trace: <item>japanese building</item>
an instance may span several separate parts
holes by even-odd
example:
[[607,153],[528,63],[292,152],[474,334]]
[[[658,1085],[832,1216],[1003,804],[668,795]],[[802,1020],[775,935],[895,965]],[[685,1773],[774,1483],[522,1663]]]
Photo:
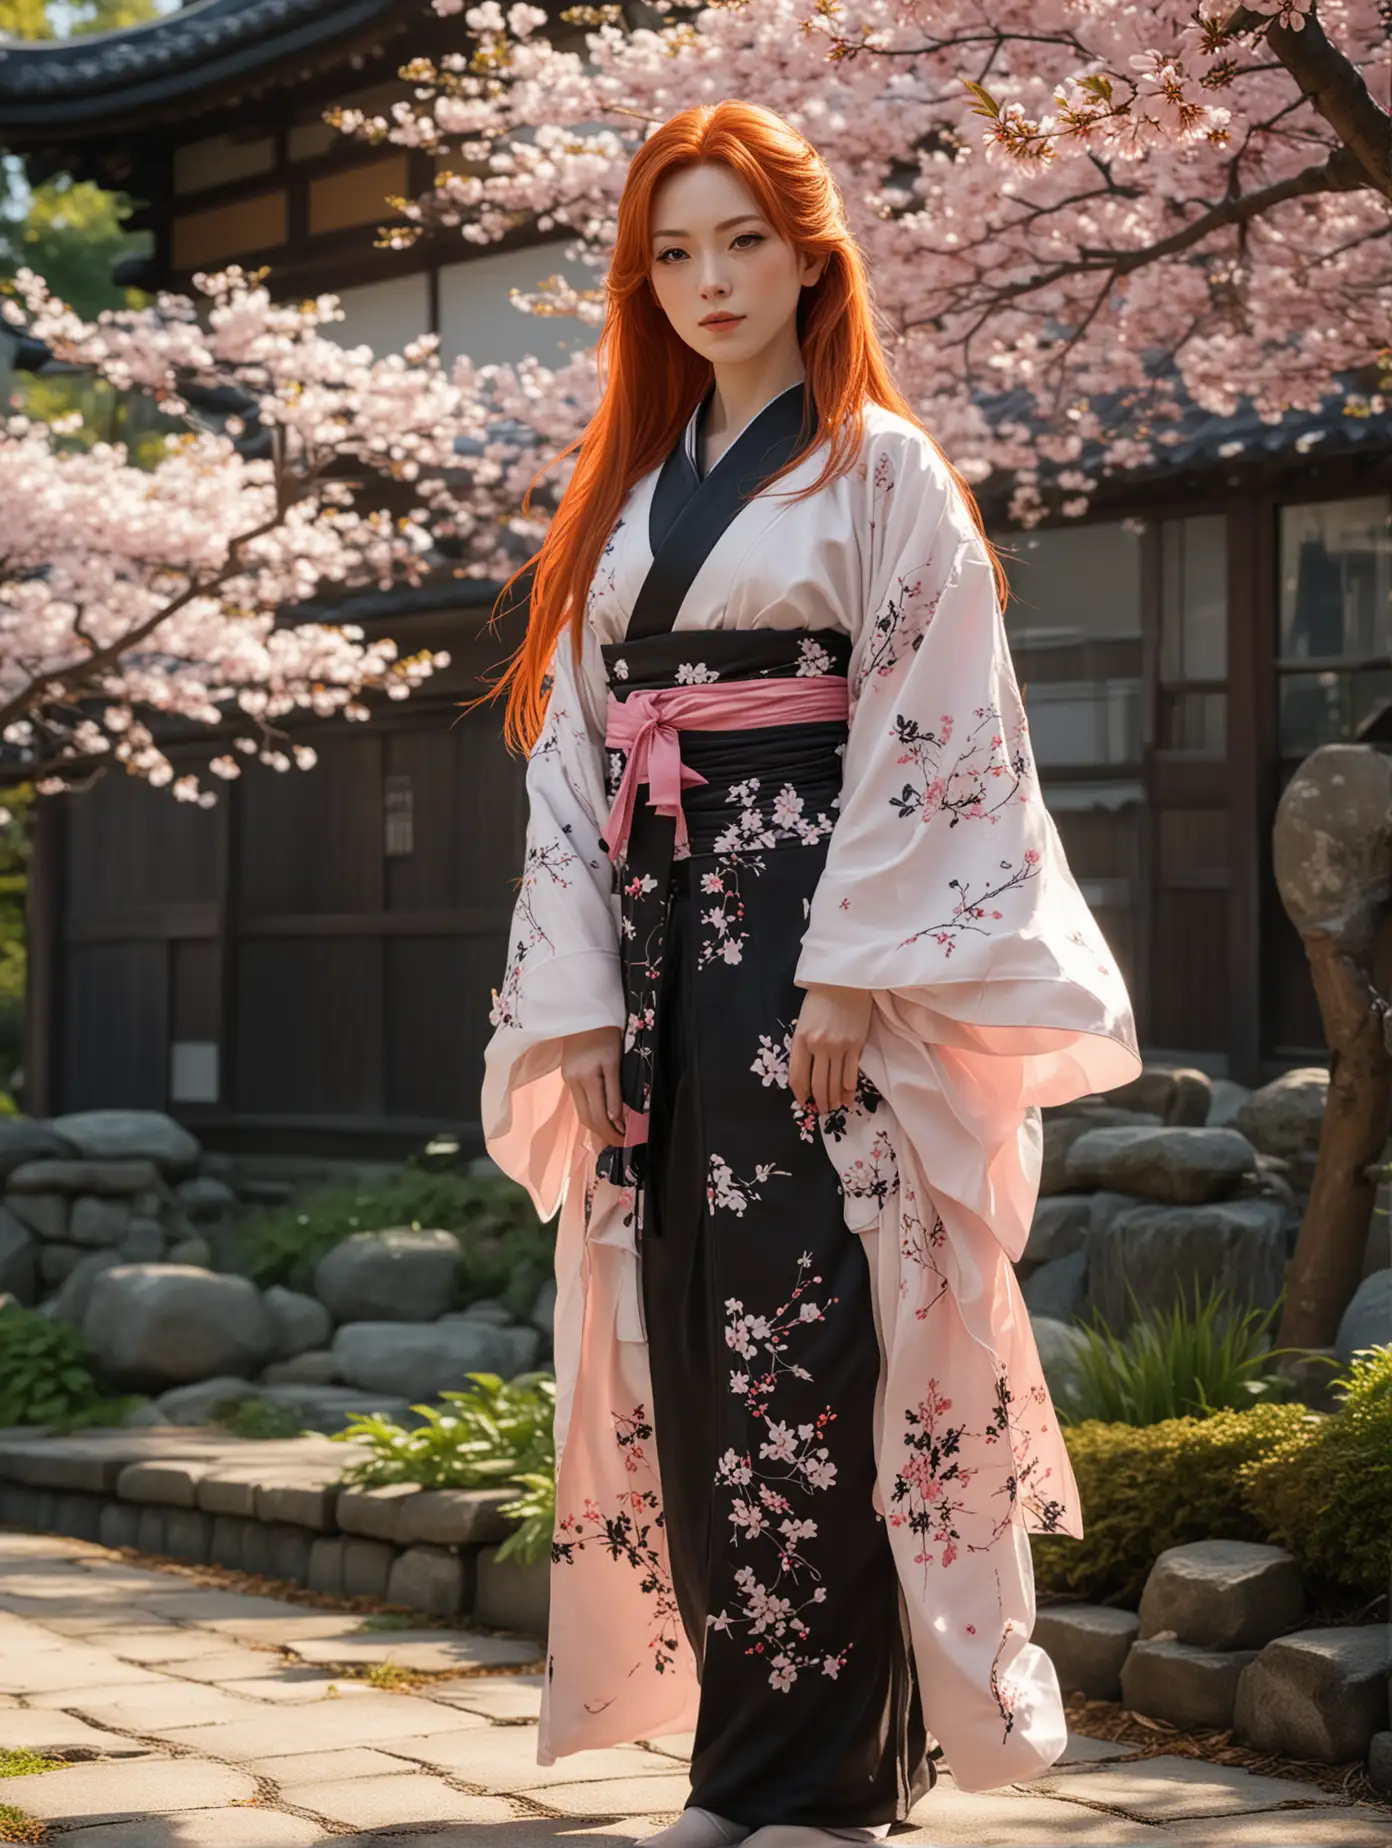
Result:
[[[204,812],[119,775],[40,806],[32,889],[29,1108],[40,1112],[118,1105],[171,1109],[212,1146],[390,1153],[444,1127],[474,1130],[491,987],[500,977],[525,819],[521,765],[502,749],[497,709],[457,712],[516,639],[485,627],[494,586],[456,582],[424,593],[346,598],[342,615],[411,649],[447,646],[454,665],[410,702],[382,707],[368,726],[319,726],[316,770],[284,778],[255,766]],[[1079,880],[1131,981],[1148,1055],[1184,1058],[1250,1083],[1324,1051],[1301,945],[1284,917],[1270,872],[1270,825],[1284,777],[1317,742],[1348,737],[1392,689],[1392,419],[1310,419],[1291,427],[1194,417],[1157,471],[1104,485],[1086,519],[1016,534],[994,521],[1015,590],[1008,621],[1044,789]],[[373,247],[390,196],[421,193],[432,178],[429,155],[350,143],[321,119],[333,103],[379,108],[403,91],[394,73],[405,57],[450,49],[451,28],[419,0],[199,0],[158,23],[93,39],[7,46],[0,58],[0,145],[24,156],[36,178],[61,168],[131,194],[155,247],[123,280],[181,288],[196,269],[267,264],[278,292],[339,292],[348,314],[342,337],[388,352],[426,331],[479,362],[563,355],[567,324],[518,315],[507,294],[563,267],[561,249],[518,238],[473,255],[459,238],[393,251]]]

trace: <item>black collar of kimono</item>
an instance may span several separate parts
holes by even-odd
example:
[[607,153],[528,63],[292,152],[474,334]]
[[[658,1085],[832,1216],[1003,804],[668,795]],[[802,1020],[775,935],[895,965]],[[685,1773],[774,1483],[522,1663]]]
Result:
[[765,481],[788,462],[805,438],[804,417],[809,410],[815,424],[815,408],[807,397],[803,381],[773,399],[751,421],[703,478],[699,478],[687,451],[685,429],[664,463],[654,490],[648,530],[653,561],[634,604],[626,634],[628,641],[668,632],[700,568],[728,526]]

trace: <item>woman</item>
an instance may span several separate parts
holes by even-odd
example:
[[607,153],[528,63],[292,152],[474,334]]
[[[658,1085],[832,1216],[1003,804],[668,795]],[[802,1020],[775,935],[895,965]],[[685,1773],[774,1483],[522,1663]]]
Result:
[[506,676],[511,737],[529,745],[530,828],[509,967],[495,1002],[482,1101],[487,1148],[548,1218],[558,1208],[558,1510],[540,1757],[694,1729],[691,1806],[657,1841],[683,1848],[778,1848],[883,1837],[930,1784],[924,1746],[938,1739],[959,1785],[977,1790],[1045,1771],[1066,1738],[1057,1680],[1036,1646],[1027,1530],[1080,1532],[1074,1486],[1011,1265],[1025,1242],[1040,1170],[1039,1106],[1122,1083],[1139,1070],[1127,996],[1043,810],[1000,618],[1000,576],[970,496],[896,391],[874,333],[866,277],[829,170],[799,134],[768,110],[729,102],[683,111],[656,131],[633,160],[622,196],[601,353],[606,388],[536,566],[526,638]]

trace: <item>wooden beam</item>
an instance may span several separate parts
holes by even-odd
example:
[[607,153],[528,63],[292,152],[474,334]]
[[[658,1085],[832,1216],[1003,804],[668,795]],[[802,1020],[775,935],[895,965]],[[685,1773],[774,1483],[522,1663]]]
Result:
[[24,1038],[24,1079],[22,1101],[26,1113],[38,1117],[54,1115],[61,1109],[62,1078],[60,1044],[62,960],[62,864],[65,832],[65,805],[55,798],[36,797],[32,812],[31,856],[26,897],[27,978]]

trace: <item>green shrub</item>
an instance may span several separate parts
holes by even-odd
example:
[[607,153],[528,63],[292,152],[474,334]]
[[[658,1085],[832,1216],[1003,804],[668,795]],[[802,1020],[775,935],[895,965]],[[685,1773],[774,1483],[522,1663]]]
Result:
[[1302,1428],[1308,1415],[1299,1405],[1266,1405],[1243,1411],[1168,1420],[1145,1427],[1096,1422],[1081,1423],[1067,1429],[1066,1442],[1080,1490],[1085,1536],[1080,1542],[1060,1536],[1035,1536],[1033,1543],[1038,1588],[1043,1594],[1079,1593],[1088,1599],[1134,1605],[1152,1563],[1161,1551],[1176,1545],[1212,1538],[1262,1539],[1266,1537],[1238,1482],[1241,1466],[1268,1453]]
[[357,1487],[411,1482],[425,1488],[473,1488],[518,1485],[523,1494],[503,1511],[522,1522],[499,1551],[535,1562],[550,1546],[554,1509],[554,1448],[555,1380],[549,1374],[533,1372],[506,1383],[497,1375],[476,1373],[467,1391],[442,1393],[443,1406],[414,1406],[424,1423],[410,1430],[379,1414],[358,1414],[336,1440],[366,1447],[370,1455],[346,1468],[342,1480]]
[[119,1423],[135,1402],[134,1398],[112,1398],[105,1394],[93,1370],[90,1347],[78,1328],[12,1305],[0,1312],[0,1426],[51,1425],[70,1429],[86,1426]]
[[1338,1410],[1328,1417],[1310,1417],[1291,1427],[1270,1450],[1245,1462],[1238,1471],[1242,1493],[1270,1539],[1288,1548],[1308,1571],[1335,1584],[1378,1592],[1385,1590],[1392,1565],[1392,1349],[1384,1348],[1357,1355],[1341,1386],[1344,1396]]
[[1064,1423],[1105,1422],[1145,1427],[1173,1419],[1247,1408],[1259,1401],[1287,1397],[1290,1387],[1272,1371],[1270,1337],[1276,1311],[1253,1310],[1239,1316],[1218,1291],[1195,1305],[1179,1302],[1170,1309],[1137,1315],[1124,1336],[1117,1336],[1099,1320],[1081,1330],[1085,1345],[1079,1349],[1071,1383],[1060,1395],[1057,1408]]
[[262,1289],[276,1283],[311,1290],[316,1265],[335,1246],[353,1233],[407,1226],[454,1231],[460,1240],[459,1299],[461,1306],[485,1298],[500,1297],[514,1315],[525,1316],[554,1266],[554,1233],[540,1224],[525,1190],[504,1176],[471,1175],[409,1166],[373,1183],[339,1184],[318,1188],[293,1204],[248,1217],[239,1237],[239,1267]]
[[215,1422],[238,1437],[256,1440],[292,1439],[301,1435],[306,1428],[300,1413],[291,1406],[253,1396],[222,1404],[215,1408]]
[[15,1750],[0,1748],[0,1778],[7,1778],[42,1774],[48,1771],[65,1767],[67,1761],[24,1749]]

